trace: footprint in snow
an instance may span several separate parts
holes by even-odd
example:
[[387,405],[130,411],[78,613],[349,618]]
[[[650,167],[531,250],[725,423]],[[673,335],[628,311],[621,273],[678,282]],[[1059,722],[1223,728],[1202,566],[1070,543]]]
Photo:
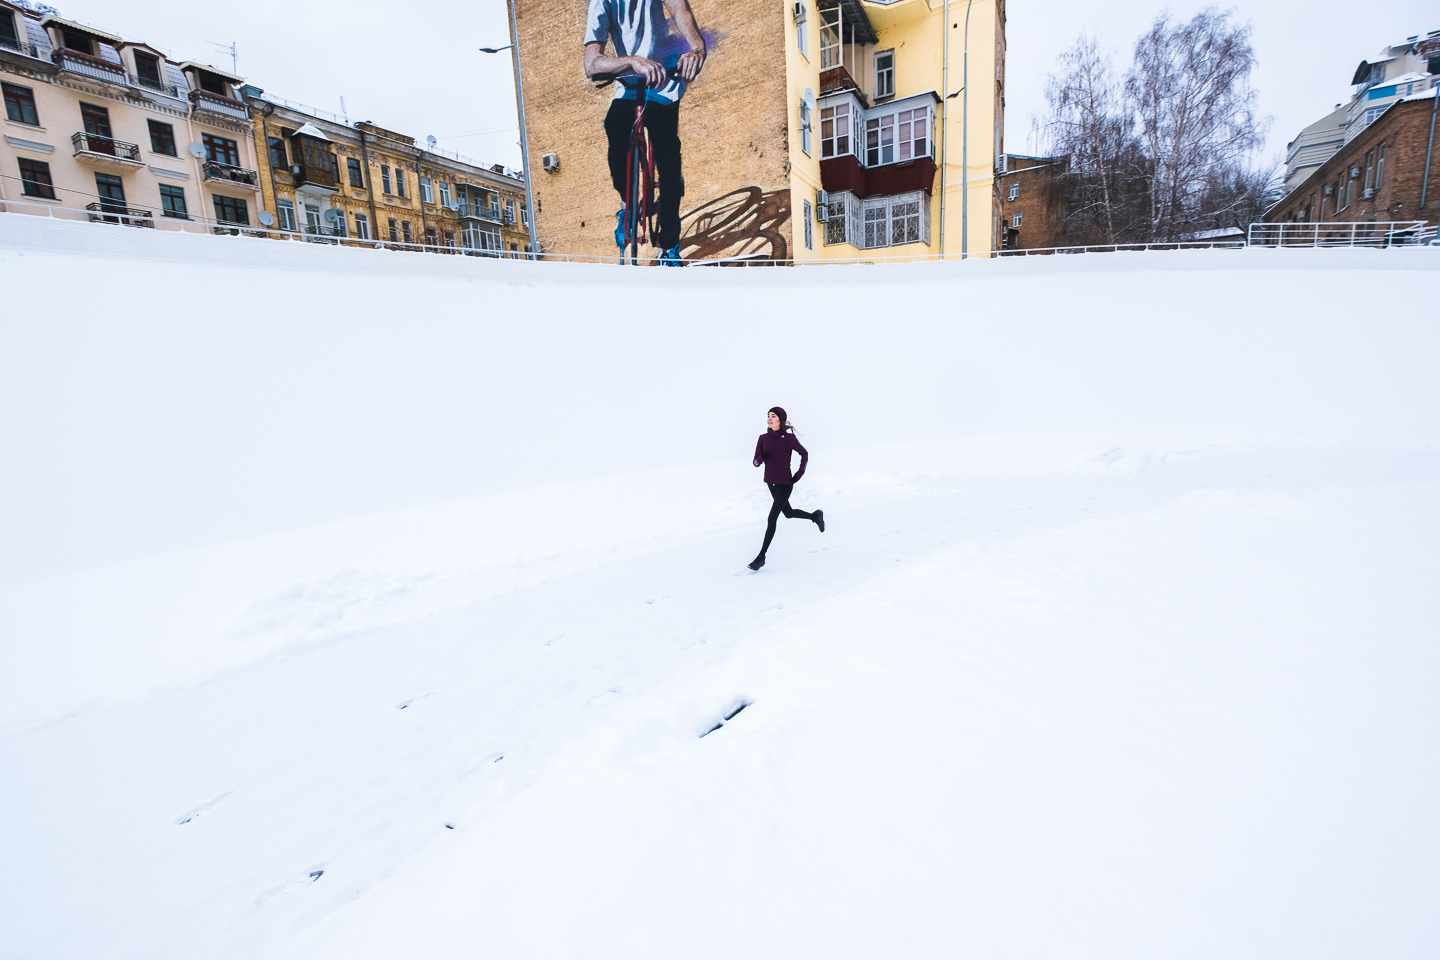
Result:
[[716,731],[722,728],[724,724],[730,721],[739,714],[747,707],[751,705],[752,701],[739,700],[734,707],[719,720],[715,722],[705,730],[699,734],[699,738],[703,738]]
[[191,810],[183,814],[175,820],[175,825],[182,825],[187,824],[198,818],[204,813],[231,795],[232,791],[228,791],[214,799]]

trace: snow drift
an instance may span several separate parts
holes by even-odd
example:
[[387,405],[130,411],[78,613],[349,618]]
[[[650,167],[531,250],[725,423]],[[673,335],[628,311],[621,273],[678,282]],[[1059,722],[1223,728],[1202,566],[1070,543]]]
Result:
[[[878,267],[661,271],[360,252],[238,238],[185,237],[0,215],[0,544],[0,957],[862,957],[1431,957],[1440,944],[1437,734],[1440,428],[1436,319],[1419,308],[1440,273],[1434,251],[1206,251]],[[748,458],[769,405],[788,408],[813,456],[796,504],[825,507],[829,530],[784,520],[764,571],[748,573],[769,501]]]

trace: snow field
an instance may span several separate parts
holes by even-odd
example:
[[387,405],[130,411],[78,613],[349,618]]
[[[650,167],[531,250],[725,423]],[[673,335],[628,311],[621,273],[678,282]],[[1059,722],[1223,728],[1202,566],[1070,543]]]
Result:
[[[971,955],[989,957],[1430,957],[1439,941],[1434,817],[1440,504],[1434,321],[1417,312],[1374,313],[1374,290],[1433,287],[1437,261],[1426,251],[1205,253],[853,270],[632,271],[346,253],[224,238],[158,237],[0,216],[0,443],[15,463],[0,487],[0,812],[0,957],[826,957]],[[748,574],[769,501],[748,461],[766,406],[787,406],[814,458],[795,502],[825,508],[829,530],[784,519],[764,571]],[[196,310],[97,312],[63,291],[79,277],[94,291],[163,288]],[[275,311],[261,317],[237,294],[261,282]]]

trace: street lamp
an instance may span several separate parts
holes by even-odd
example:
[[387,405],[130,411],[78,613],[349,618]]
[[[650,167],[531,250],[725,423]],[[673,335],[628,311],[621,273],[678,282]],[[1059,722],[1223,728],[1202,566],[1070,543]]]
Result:
[[518,53],[518,30],[516,22],[515,0],[508,0],[511,25],[512,44],[496,48],[479,48],[483,53],[494,54],[511,49],[514,67],[521,137],[523,175],[525,179],[529,225],[530,251],[532,256],[540,252],[536,236],[536,209],[529,161],[528,138],[520,63]]

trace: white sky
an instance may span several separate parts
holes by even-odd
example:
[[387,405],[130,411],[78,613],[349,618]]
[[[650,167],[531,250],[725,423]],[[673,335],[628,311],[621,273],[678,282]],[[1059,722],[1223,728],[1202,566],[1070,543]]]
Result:
[[[229,58],[206,41],[239,42],[239,71],[272,94],[338,113],[343,95],[351,119],[367,119],[418,138],[436,134],[442,146],[482,162],[519,166],[511,65],[508,55],[490,56],[477,52],[480,45],[503,45],[508,37],[503,0],[463,3],[451,0],[409,5],[360,0],[335,5],[275,0],[252,0],[242,8],[161,0],[142,5],[124,0],[52,0],[63,15],[145,42],[177,56],[228,66]],[[1288,139],[1346,97],[1354,66],[1387,44],[1440,27],[1440,11],[1431,0],[1390,0],[1360,12],[1346,0],[1253,0],[1235,9],[1239,18],[1253,23],[1259,65],[1255,79],[1262,112],[1276,117],[1265,153],[1279,158]],[[1159,2],[1077,3],[1072,0],[1010,0],[1008,28],[1008,150],[1026,153],[1032,116],[1043,112],[1043,83],[1056,58],[1083,31],[1095,33],[1123,64],[1135,39],[1165,5]],[[1187,18],[1206,4],[1190,0],[1169,6],[1175,15]]]

